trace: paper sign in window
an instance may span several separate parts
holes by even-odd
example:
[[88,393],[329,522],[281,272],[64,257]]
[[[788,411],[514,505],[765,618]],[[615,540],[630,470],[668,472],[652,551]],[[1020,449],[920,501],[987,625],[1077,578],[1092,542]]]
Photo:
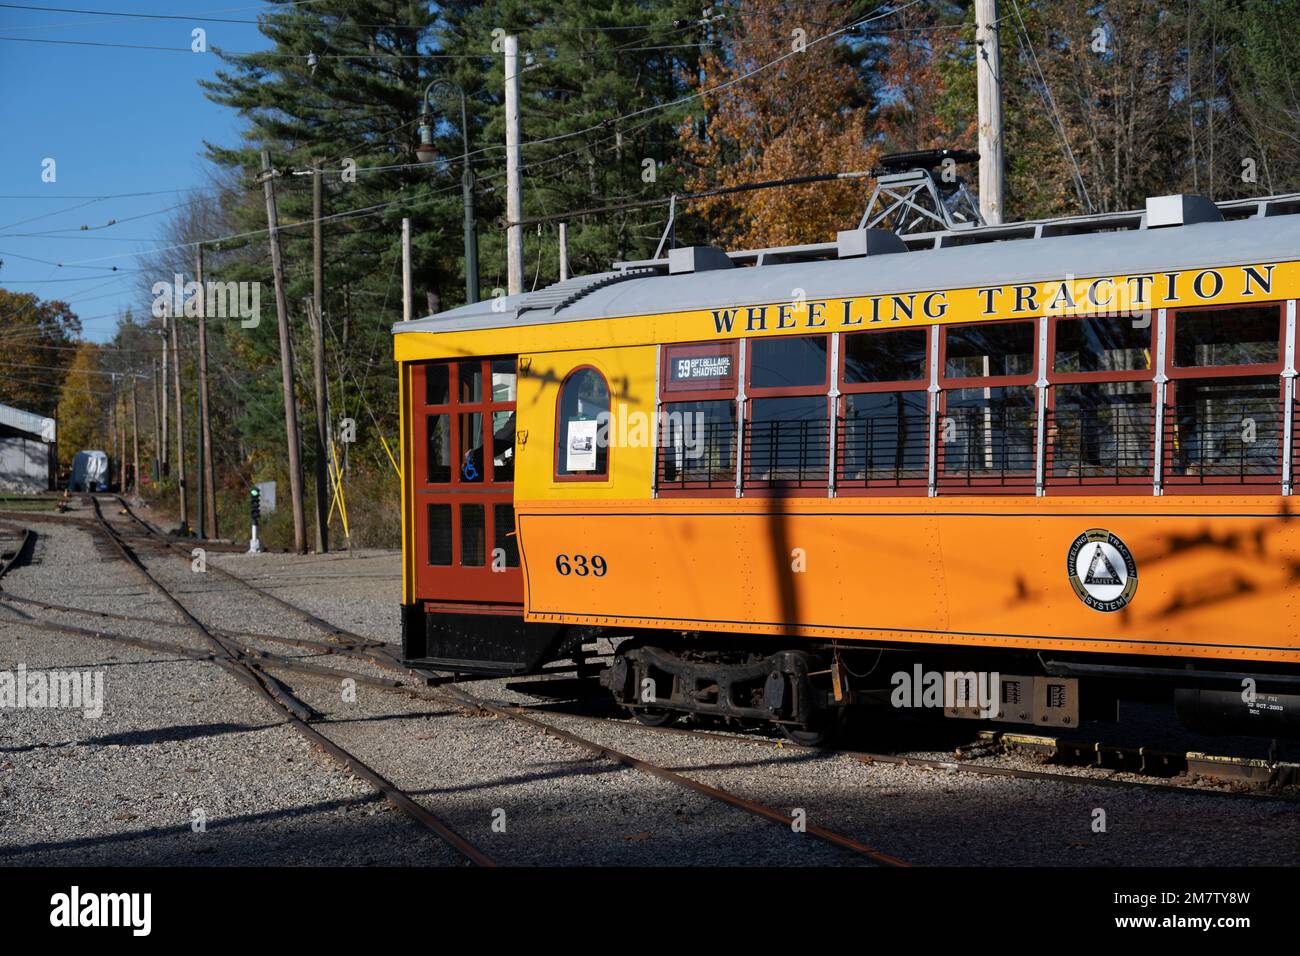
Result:
[[566,451],[566,470],[570,472],[591,472],[596,470],[596,442],[598,421],[594,420],[569,420],[568,425],[568,432],[565,445]]

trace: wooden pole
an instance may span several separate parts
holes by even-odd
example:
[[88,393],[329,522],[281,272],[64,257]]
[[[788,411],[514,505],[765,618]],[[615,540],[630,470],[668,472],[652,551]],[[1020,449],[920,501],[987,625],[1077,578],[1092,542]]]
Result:
[[281,358],[283,398],[294,531],[294,550],[298,553],[306,553],[301,465],[296,404],[294,395],[293,360],[283,268],[278,228],[278,217],[269,152],[264,149],[261,153],[262,175],[266,204],[274,283]]
[[200,435],[200,495],[204,505],[200,531],[208,540],[216,539],[218,534],[215,495],[215,471],[212,453],[208,383],[208,371],[206,325],[206,295],[203,276],[204,270],[203,248],[200,242],[196,247],[196,278],[200,300],[197,326],[198,340]]
[[996,0],[975,0],[978,117],[979,195],[981,214],[987,224],[1001,224],[1004,216],[1004,185],[1003,130],[998,16]]
[[185,534],[189,531],[188,492],[185,468],[184,428],[182,393],[176,317],[170,322],[173,378],[175,395],[176,455],[179,507],[180,513],[180,533]]
[[162,320],[162,340],[163,344],[162,367],[161,437],[160,456],[162,477],[167,477],[170,473],[169,438],[169,404],[166,397],[166,393],[169,381],[169,366],[170,362],[169,333],[170,307],[164,313]]
[[155,359],[151,364],[151,381],[152,389],[154,442],[153,446],[155,471],[153,476],[155,481],[160,481],[163,477],[161,454],[162,449],[160,408],[158,379],[159,373],[159,364]]
[[126,488],[126,440],[125,417],[122,397],[120,393],[115,396],[114,409],[114,415],[117,425],[117,434],[116,438],[119,449],[118,474],[118,488],[120,493],[125,494]]
[[133,462],[133,488],[138,496],[140,484],[140,465],[138,423],[137,392],[138,380],[133,377],[131,381],[131,407]]
[[523,227],[519,223],[522,218],[519,99],[518,36],[510,35],[504,38],[504,74],[505,90],[504,97],[506,129],[507,203],[506,217],[509,224],[507,231],[508,294],[514,295],[523,291]]
[[567,223],[562,222],[558,224],[559,238],[559,277],[560,281],[566,281],[569,277],[569,264],[567,242]]
[[411,236],[410,221],[407,217],[402,222],[402,270],[403,321],[411,321],[412,317],[413,307],[411,248]]
[[313,361],[316,421],[314,454],[315,458],[316,513],[315,545],[317,553],[328,552],[328,492],[330,483],[326,458],[329,439],[329,418],[325,363],[323,291],[323,175],[318,167],[313,174],[313,291],[309,313],[313,338]]

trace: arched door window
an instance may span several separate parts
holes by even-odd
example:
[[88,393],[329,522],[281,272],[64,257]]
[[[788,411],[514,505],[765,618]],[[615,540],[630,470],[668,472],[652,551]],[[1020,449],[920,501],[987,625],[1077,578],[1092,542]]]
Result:
[[605,378],[594,368],[587,366],[573,370],[561,386],[557,410],[555,475],[559,478],[574,479],[603,479],[608,476],[609,454],[607,437],[610,406],[610,393]]

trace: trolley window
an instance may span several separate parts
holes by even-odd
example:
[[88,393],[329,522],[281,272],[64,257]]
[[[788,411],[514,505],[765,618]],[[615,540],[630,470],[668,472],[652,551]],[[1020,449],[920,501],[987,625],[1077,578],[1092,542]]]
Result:
[[737,427],[738,342],[725,342],[665,346],[662,352],[661,403],[658,427],[656,461],[656,487],[660,493],[706,495],[734,494],[736,469]]
[[747,341],[748,380],[745,443],[745,489],[761,491],[827,487],[829,472],[829,440],[830,424],[828,400],[829,358],[827,335],[755,339]]
[[948,326],[941,336],[940,404],[936,452],[936,472],[939,490],[969,491],[974,485],[987,493],[1005,492],[1022,493],[1034,486],[1036,471],[1037,398],[1034,385],[1038,334],[1034,320]]
[[840,399],[837,426],[837,488],[909,487],[923,491],[928,484],[928,452],[929,406],[927,390],[929,378],[930,329],[898,329],[885,331],[868,331],[846,334],[841,339]]
[[1281,443],[1284,414],[1281,373],[1283,328],[1281,303],[1176,310],[1168,317],[1171,363],[1164,418],[1165,487],[1172,492],[1209,485],[1268,486],[1281,483]]
[[555,474],[558,479],[579,480],[603,480],[607,478],[609,465],[608,426],[610,407],[610,392],[604,376],[593,367],[583,366],[571,372],[560,387],[556,423]]
[[1052,320],[1049,335],[1050,362],[1044,474],[1048,490],[1077,486],[1150,484],[1154,477],[1153,330],[1149,316],[1103,316],[1058,317]]

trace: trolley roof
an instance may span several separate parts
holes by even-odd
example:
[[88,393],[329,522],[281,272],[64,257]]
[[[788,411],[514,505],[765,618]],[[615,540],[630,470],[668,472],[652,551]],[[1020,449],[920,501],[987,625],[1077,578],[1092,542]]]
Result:
[[[1216,204],[1190,196],[1149,199],[1147,212],[1129,212],[946,231],[906,237],[873,236],[867,245],[850,230],[833,243],[727,253],[712,248],[677,250],[667,259],[617,264],[613,271],[574,278],[536,291],[466,305],[392,327],[395,333],[463,331],[626,317],[787,301],[801,293],[808,300],[895,294],[1096,277],[1286,261],[1300,256],[1300,195]],[[1154,217],[1166,215],[1173,204],[1188,214],[1158,226]],[[1216,214],[1224,221],[1196,221]]]

